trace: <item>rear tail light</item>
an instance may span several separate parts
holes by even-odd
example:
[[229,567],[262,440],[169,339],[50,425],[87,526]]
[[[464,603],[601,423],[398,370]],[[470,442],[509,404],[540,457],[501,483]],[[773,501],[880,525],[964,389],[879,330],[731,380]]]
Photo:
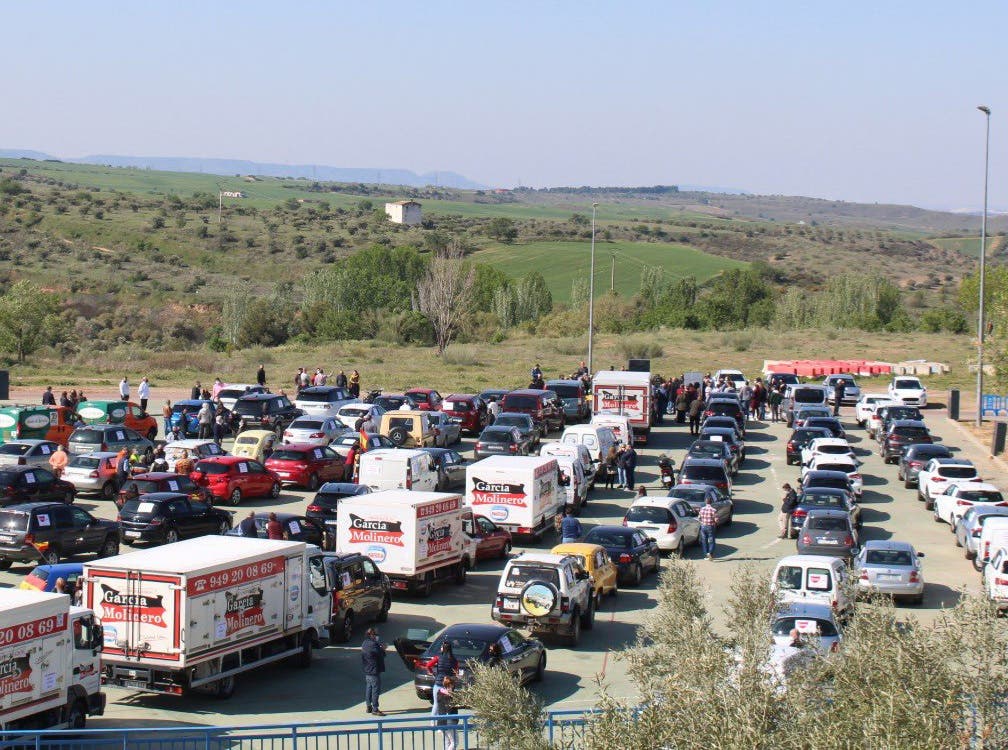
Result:
[[307,507],[306,511],[311,512],[322,512],[322,507],[316,504],[312,504]]
[[666,534],[667,533],[671,534],[677,531],[677,522],[673,519],[668,525]]
[[852,537],[848,535],[844,540],[844,544],[847,546],[853,546],[854,542],[854,541]]
[[989,555],[990,546],[990,542],[984,542],[984,548],[982,557],[985,561]]
[[27,544],[34,544],[35,540],[34,535],[31,533],[27,533],[24,538],[24,542]]
[[994,580],[995,585],[1008,585],[1008,578],[996,577]]
[[977,528],[972,531],[970,535],[976,538],[980,537],[981,533],[981,529]]
[[163,520],[163,519],[159,517],[155,517],[149,521],[149,525],[154,526],[158,526],[162,524]]
[[704,411],[704,416],[707,417],[713,416],[714,414],[713,410],[708,409]]
[[859,577],[861,581],[865,581],[865,582],[869,581],[869,576],[867,571],[862,570]]
[[[311,433],[308,437],[315,439],[325,438],[326,436],[324,432],[317,432],[315,433]],[[285,437],[288,433],[285,432]]]
[[923,463],[924,462],[911,460],[909,463],[909,466],[914,468],[918,468],[922,467]]
[[565,596],[561,597],[560,606],[562,613],[568,613],[570,610],[570,598]]
[[628,526],[628,521],[626,516],[625,515],[622,521],[622,525],[625,527]]
[[626,553],[621,553],[619,557],[619,562],[624,564],[632,562],[633,560],[632,556]]
[[530,535],[533,531],[533,529],[529,527],[518,527],[517,533],[521,535]]
[[799,519],[803,519],[807,516],[807,511],[800,509],[798,509],[793,512],[793,518]]
[[475,445],[475,449],[478,450],[482,449],[484,447],[482,443],[478,441],[477,441]]
[[802,542],[807,545],[811,544],[811,539],[810,535],[806,534],[802,536]]
[[5,487],[5,494],[9,496],[13,496],[16,492],[15,487],[9,485]]
[[971,501],[965,500],[959,499],[961,500],[957,500],[956,505],[959,506],[968,506],[972,505]]
[[720,489],[728,491],[727,490],[729,485],[725,482],[719,482],[715,485]]
[[788,441],[786,448],[788,451],[793,452],[796,450],[796,445],[795,447],[794,441]]
[[830,651],[833,653],[837,653],[839,650],[839,645],[840,645],[839,641],[834,641],[830,647]]
[[89,478],[98,478],[99,476],[99,472],[97,471],[93,471],[88,474]]
[[854,473],[850,475],[849,474],[851,480],[861,480],[863,479],[861,474],[859,473]]
[[495,601],[495,605],[498,609],[503,608],[504,598],[502,595],[498,595]]
[[931,477],[931,482],[943,482],[947,481],[946,478],[939,476],[935,476]]
[[909,575],[909,583],[919,583],[919,575],[917,571],[911,571]]
[[288,430],[285,430],[283,434],[284,437],[287,438],[292,437],[292,433]]
[[518,446],[514,444],[510,444],[509,447],[510,452],[515,453],[517,452],[518,448]]

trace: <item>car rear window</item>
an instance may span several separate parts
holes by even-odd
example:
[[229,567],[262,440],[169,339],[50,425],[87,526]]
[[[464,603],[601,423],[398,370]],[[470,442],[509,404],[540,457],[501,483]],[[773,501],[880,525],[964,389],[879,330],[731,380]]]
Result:
[[823,390],[818,388],[805,388],[799,387],[793,389],[792,396],[793,403],[808,403],[817,404],[822,403],[825,399],[825,395]]
[[539,409],[539,398],[535,396],[509,394],[503,397],[502,404],[504,410],[509,411],[513,410],[522,411],[531,411]]
[[469,411],[474,408],[471,401],[461,400],[456,400],[452,401],[442,401],[442,408],[446,411]]
[[844,504],[843,500],[836,495],[810,492],[802,494],[799,499],[799,505],[829,508],[830,507],[843,508]]
[[849,487],[849,480],[845,477],[814,477],[809,480],[808,486],[813,487],[826,487],[847,490]]
[[307,456],[309,452],[297,450],[293,450],[281,448],[282,449],[275,449],[270,456],[271,459],[280,460],[303,461],[307,460]]
[[780,617],[775,622],[772,629],[774,636],[788,636],[794,630],[805,633],[815,630],[820,637],[834,637],[838,635],[836,627],[831,621],[816,618],[798,617]]
[[175,404],[172,408],[173,414],[180,414],[183,412],[187,412],[194,415],[200,410],[200,406],[196,405],[187,405]]
[[391,430],[400,427],[408,431],[412,431],[414,422],[413,417],[408,417],[404,416],[402,417],[390,417],[388,420],[388,429]]
[[301,429],[318,430],[322,428],[322,421],[298,419],[296,422],[291,425],[291,428],[296,429]]
[[578,386],[562,384],[555,384],[550,387],[552,391],[556,392],[559,397],[564,398],[577,398],[581,396],[581,391]]
[[909,566],[913,563],[910,552],[905,550],[869,550],[866,554],[866,562],[870,564],[881,565],[904,566]]
[[948,478],[972,478],[978,475],[975,467],[965,466],[954,466],[938,466],[938,473],[942,476]]
[[682,476],[691,480],[707,480],[726,481],[726,474],[723,468],[719,466],[708,466],[691,464],[687,464],[682,471]]
[[31,446],[22,444],[4,444],[0,446],[0,455],[6,455],[21,456],[25,454],[30,450]]
[[947,457],[951,455],[951,451],[946,447],[942,445],[928,444],[913,446],[912,453],[912,457],[916,459],[928,459],[934,457]]
[[270,403],[267,401],[246,401],[239,399],[236,403],[234,409],[234,413],[244,416],[256,416],[262,414],[264,405]]
[[703,503],[705,499],[707,491],[701,488],[692,489],[688,488],[679,488],[669,493],[669,497],[681,499],[691,503]]
[[124,504],[121,511],[123,513],[134,513],[144,515],[156,514],[161,511],[162,502],[152,502],[141,497],[135,499],[127,500]]
[[921,427],[897,426],[892,429],[892,434],[898,435],[905,438],[914,439],[919,439],[928,438],[929,434],[926,428]]
[[491,644],[487,641],[466,636],[447,637],[443,634],[430,645],[421,658],[431,658],[440,654],[443,642],[447,641],[451,644],[452,654],[457,660],[464,661],[470,659],[480,659]]
[[230,466],[226,464],[219,463],[215,461],[199,461],[195,467],[195,471],[208,475],[228,474]]
[[494,431],[486,431],[480,435],[479,441],[484,443],[488,442],[497,443],[509,443],[512,439],[512,435],[510,431],[492,430]]
[[827,463],[824,462],[815,464],[818,470],[831,471],[837,471],[847,473],[857,471],[855,467],[849,464],[841,463]]
[[495,418],[495,424],[502,426],[511,426],[523,428],[527,428],[529,425],[529,420],[527,415],[500,415]]
[[530,564],[526,565],[512,565],[509,570],[505,585],[509,587],[520,587],[533,580],[543,581],[550,583],[556,587],[560,586],[559,576],[559,572],[556,568]]
[[69,437],[69,442],[76,443],[83,443],[88,444],[95,443],[99,444],[103,442],[103,432],[98,430],[90,429],[78,429]]
[[1002,492],[985,490],[968,490],[958,493],[958,497],[975,502],[994,503],[998,503],[1003,502]]
[[739,404],[735,402],[723,401],[715,401],[710,404],[708,408],[709,411],[716,415],[735,415],[741,413],[741,408]]
[[632,538],[630,534],[614,532],[604,532],[594,529],[587,534],[585,538],[586,543],[598,544],[604,547],[611,548],[627,548],[631,547]]
[[429,394],[424,392],[410,392],[409,396],[416,402],[427,403],[429,400]]
[[239,436],[235,441],[235,445],[255,445],[259,442],[259,438],[254,436]]
[[837,455],[844,455],[849,454],[851,449],[847,446],[843,445],[822,445],[817,447],[816,451],[822,454]]
[[847,519],[843,518],[825,517],[813,517],[808,521],[809,528],[822,531],[844,531],[848,530],[848,524]]
[[26,512],[10,510],[0,510],[0,530],[15,531],[26,531],[28,527],[28,522],[31,515]]
[[135,488],[140,496],[141,495],[157,492],[159,491],[159,483],[152,480],[132,480],[126,483],[125,488],[128,491]]
[[658,506],[633,506],[627,512],[626,517],[626,521],[632,523],[668,524],[671,519],[671,512],[666,508]]
[[70,460],[67,467],[90,469],[96,469],[99,467],[101,459],[88,456],[79,456]]

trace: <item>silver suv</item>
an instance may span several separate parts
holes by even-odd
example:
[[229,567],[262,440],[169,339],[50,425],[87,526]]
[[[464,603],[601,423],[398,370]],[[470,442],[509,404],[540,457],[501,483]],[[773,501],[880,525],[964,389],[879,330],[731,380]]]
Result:
[[565,637],[571,646],[577,646],[582,629],[589,630],[593,627],[595,614],[593,588],[590,577],[577,556],[545,553],[524,552],[511,559],[503,571],[491,613],[494,620],[512,627],[524,625],[534,633],[548,633]]

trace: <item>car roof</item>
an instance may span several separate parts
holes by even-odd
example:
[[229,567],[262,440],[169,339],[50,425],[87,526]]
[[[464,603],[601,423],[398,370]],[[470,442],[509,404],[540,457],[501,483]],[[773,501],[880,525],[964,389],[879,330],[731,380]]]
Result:
[[56,506],[63,507],[68,507],[63,502],[30,502],[28,503],[20,503],[3,506],[0,511],[6,510],[10,510],[22,512],[30,512],[34,510]]
[[198,463],[203,463],[208,462],[224,464],[235,464],[242,461],[253,460],[247,457],[227,455],[224,456],[218,455],[208,456],[200,459]]
[[129,477],[128,481],[138,480],[147,481],[158,481],[170,479],[175,479],[184,476],[173,472],[143,472],[145,473],[135,474]]
[[77,458],[88,457],[101,459],[108,458],[112,458],[117,456],[119,452],[111,451],[95,451],[93,452],[77,454],[70,459]]
[[506,417],[512,417],[519,418],[525,420],[530,420],[531,416],[524,412],[516,412],[506,411],[498,414],[495,420],[499,420]]
[[510,433],[514,430],[516,430],[516,428],[512,426],[496,425],[492,425],[485,427],[481,434],[492,433]]
[[548,391],[544,389],[518,389],[510,391],[505,395],[523,395],[542,396]]
[[[206,444],[216,442],[211,439],[184,439],[170,442],[165,444],[165,447],[195,448]],[[252,431],[244,431],[248,433]],[[245,434],[244,432],[239,434]]]
[[843,558],[820,555],[795,554],[780,559],[775,567],[779,567],[786,564],[803,565],[816,565],[821,566],[828,565],[832,565],[836,563],[844,564]]
[[409,389],[404,392],[406,394],[416,393],[420,393],[429,394],[436,391],[436,389],[423,387],[414,387]]
[[[237,401],[242,402],[259,402],[282,398],[279,394],[263,393],[252,393],[241,396]],[[301,390],[302,395],[305,391],[320,392],[311,388]],[[329,390],[329,386],[318,386],[314,388],[325,389]]]
[[835,509],[819,508],[813,508],[808,511],[807,518],[820,517],[839,518],[849,520],[849,516],[847,512]]
[[35,466],[8,465],[6,466],[0,467],[0,473],[25,473],[31,471],[35,471],[41,467]]
[[[629,508],[640,507],[660,507],[668,509],[676,502],[687,502],[682,498],[678,498],[669,496],[651,495],[634,498]],[[606,528],[604,527],[594,527],[597,528]]]
[[[821,487],[820,486],[809,488],[801,487],[800,495],[808,494],[811,495],[833,495],[842,498],[846,497],[847,491],[840,488],[832,487]],[[840,474],[840,472],[832,472],[830,473]]]
[[826,437],[825,436],[812,439],[812,443],[816,445],[838,445],[850,447],[849,442],[844,438],[836,437],[832,436]]
[[667,497],[671,497],[673,492],[687,490],[693,490],[700,489],[706,491],[716,488],[711,485],[704,483],[694,483],[692,482],[688,484],[677,484],[670,488]]
[[[275,435],[274,430],[254,429],[248,429],[240,432],[236,437],[247,436],[251,436],[260,438],[271,435]],[[178,441],[174,441],[168,445],[180,445],[184,443],[203,444],[216,441],[210,440],[182,440]]]
[[26,445],[34,447],[43,444],[55,444],[55,442],[47,439],[19,439],[15,440],[7,440],[2,444],[9,445]]
[[982,491],[1001,492],[1000,488],[988,482],[972,481],[967,482],[955,482],[951,485],[957,490],[976,491]]
[[462,400],[476,398],[480,394],[470,393],[463,393],[452,393],[444,397],[445,400]]
[[[617,533],[626,536],[638,530],[620,525],[613,525],[601,524],[593,527],[588,533],[591,533],[596,531],[611,534]],[[668,498],[664,498],[653,496],[645,496],[639,499],[648,499],[654,497],[659,500],[663,500],[667,502]]]
[[951,454],[951,450],[945,445],[941,443],[914,443],[907,446],[905,450],[908,452],[913,451],[915,454],[919,451],[927,453],[931,452]]
[[197,405],[201,406],[205,403],[212,403],[211,399],[180,399],[175,402],[173,406],[190,406]]
[[160,502],[181,499],[189,499],[188,494],[177,492],[156,492],[142,495],[140,498],[132,498],[142,502]]
[[570,555],[578,555],[589,556],[600,550],[604,551],[604,547],[598,544],[581,542],[569,542],[556,545],[551,549],[551,554]]
[[371,491],[369,486],[343,482],[329,482],[324,484],[319,488],[318,493],[354,495],[363,494],[369,494]]
[[322,422],[334,419],[333,417],[322,415],[315,416],[315,415],[304,414],[298,416],[292,421],[291,426],[301,421],[313,421]]
[[317,448],[323,448],[329,446],[322,446],[304,443],[284,443],[274,449],[279,450],[291,450],[297,452],[310,452]]
[[33,570],[44,571],[50,574],[55,574],[58,576],[68,573],[81,573],[83,569],[83,562],[65,562],[63,563],[37,565]]
[[581,380],[570,379],[553,379],[545,381],[547,386],[554,385],[562,385],[581,386]]
[[914,552],[914,549],[910,543],[896,540],[868,540],[861,546],[865,549],[872,550],[895,551],[901,551]]
[[724,468],[724,464],[720,459],[704,458],[686,457],[682,463],[682,467],[690,466],[715,467]]
[[946,465],[953,466],[953,465],[974,467],[972,460],[962,458],[947,456],[939,456],[930,459],[940,465],[944,466]]
[[[908,426],[926,428],[926,424],[923,420],[907,419],[896,419],[891,423],[891,427],[906,427]],[[916,408],[915,406],[910,408]]]
[[845,481],[848,477],[844,472],[832,470],[811,470],[806,472],[805,479],[814,478],[821,478],[825,479],[830,478],[838,478],[842,477]]

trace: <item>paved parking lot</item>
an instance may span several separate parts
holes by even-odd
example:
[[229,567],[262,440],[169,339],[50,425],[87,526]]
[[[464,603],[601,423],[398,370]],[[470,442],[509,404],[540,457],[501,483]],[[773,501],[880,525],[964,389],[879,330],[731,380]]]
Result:
[[[184,698],[145,695],[110,689],[107,715],[90,723],[96,727],[275,723],[362,718],[364,714],[359,646],[363,633],[359,630],[350,646],[330,646],[318,652],[311,670],[301,671],[279,666],[241,676],[234,696],[226,702],[200,695]],[[895,482],[896,466],[883,465],[866,434],[853,423],[852,409],[846,408],[843,415],[851,444],[864,462],[863,539],[898,539],[908,541],[925,553],[924,572],[928,585],[924,606],[906,608],[906,613],[926,621],[956,600],[958,588],[979,591],[979,578],[955,544],[946,524],[936,524],[912,491]],[[714,609],[719,612],[732,577],[743,564],[752,563],[769,572],[780,557],[794,552],[794,542],[777,538],[777,515],[783,482],[796,479],[798,467],[786,466],[783,443],[789,432],[782,424],[752,423],[747,436],[747,457],[735,485],[736,510],[734,524],[719,535],[715,561],[701,560],[697,547],[688,549],[710,590]],[[581,708],[594,704],[599,677],[614,695],[636,695],[617,652],[633,641],[644,614],[654,603],[655,576],[649,576],[638,589],[622,589],[599,610],[594,631],[585,632],[577,650],[548,642],[548,672],[544,683],[532,687],[552,708]],[[413,628],[433,630],[459,622],[490,622],[490,605],[503,563],[487,560],[471,573],[465,586],[442,585],[427,601],[400,595],[394,602],[388,621],[378,629],[387,643]],[[691,439],[687,427],[666,423],[652,432],[651,442],[641,453],[638,477],[653,493],[658,491],[657,454],[666,453],[678,464]],[[429,710],[429,705],[415,698],[411,677],[390,645],[381,706],[389,715]],[[619,523],[633,496],[629,491],[596,489],[581,518],[585,525]],[[1002,485],[1005,478],[945,420],[944,411],[927,411],[928,426],[962,456],[974,459],[985,476]],[[309,493],[287,489],[279,499],[250,502],[242,507],[303,512]],[[80,506],[103,517],[115,517],[113,504],[81,497]],[[15,585],[31,568],[18,566],[0,574],[1,586]],[[547,549],[556,542],[551,537],[538,548]],[[471,457],[471,440],[463,448]]]

